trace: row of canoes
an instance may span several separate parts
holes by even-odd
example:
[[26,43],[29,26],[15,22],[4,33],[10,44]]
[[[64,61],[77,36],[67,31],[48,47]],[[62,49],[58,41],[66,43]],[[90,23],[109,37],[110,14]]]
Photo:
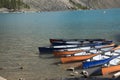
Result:
[[[82,61],[82,68],[85,69],[97,66],[101,66],[102,67],[98,70],[94,72],[97,73],[95,72],[99,73],[98,72],[102,74],[103,75],[108,74],[112,72],[120,71],[119,58],[120,60],[120,46],[115,45],[112,41],[110,41],[103,39],[50,39],[50,41],[51,45],[47,47],[39,47],[39,49],[40,53],[45,52],[43,53],[51,52],[53,53],[55,57],[60,57],[61,62],[64,63],[75,62]],[[104,65],[107,64],[107,66]]]
[[[51,52],[59,50],[63,50],[64,48],[64,50],[71,49],[79,49],[83,48],[84,49],[85,48],[86,50],[86,47],[91,47],[89,48],[94,47],[95,47],[103,45],[107,45],[112,43],[112,41],[110,41],[102,39],[85,39],[85,41],[83,40],[79,41],[81,40],[79,38],[77,42],[77,39],[74,40],[76,41],[69,40],[65,40],[67,39],[63,40],[59,39],[61,40],[57,39],[53,40],[55,39],[50,39],[51,45],[46,47],[39,47],[39,51],[42,52]],[[81,42],[82,41],[82,44],[78,42],[80,42]],[[60,44],[60,43],[64,43],[65,44]],[[56,44],[57,45],[54,44],[55,42]],[[76,44],[77,43],[79,44]]]

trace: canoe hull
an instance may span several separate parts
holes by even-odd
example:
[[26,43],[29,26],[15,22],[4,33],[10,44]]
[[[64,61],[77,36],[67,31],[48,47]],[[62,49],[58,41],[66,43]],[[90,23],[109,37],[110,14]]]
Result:
[[86,46],[90,46],[101,45],[99,44],[103,45],[112,43],[114,41],[103,41],[95,42],[89,43],[91,42],[86,43],[76,42],[65,42],[55,41],[57,42],[52,42],[53,47],[55,45],[75,45]]
[[52,43],[58,41],[66,42],[67,41],[82,41],[80,42],[87,41],[105,41],[105,39],[50,39],[48,40]]
[[81,61],[89,59],[99,54],[89,54],[91,55],[86,55],[76,56],[64,57],[61,58],[61,62],[64,63],[74,62],[77,61]]
[[61,57],[65,55],[71,55],[79,52],[83,52],[85,50],[76,50],[72,51],[53,51],[54,56],[59,57]]
[[72,47],[68,48],[70,47],[66,48],[58,48],[46,47],[38,47],[40,53],[43,52],[51,52],[61,50],[66,49],[70,49],[79,48],[77,47]]
[[102,75],[105,75],[113,72],[120,71],[120,65],[115,65],[115,66],[103,67],[102,70]]
[[115,65],[113,66],[101,67],[94,71],[91,75],[92,76],[104,75],[108,75],[108,74],[120,71],[120,65]]
[[113,56],[109,58],[106,59],[96,60],[91,61],[87,62],[88,61],[84,62],[83,63],[82,68],[85,69],[93,67],[98,66],[105,64],[109,62],[113,59],[118,57],[119,55],[115,56]]
[[62,47],[54,48],[54,46],[44,47],[38,47],[40,53],[41,52],[53,52],[55,50],[67,49],[71,49],[85,47],[89,47],[87,46],[92,47],[104,45],[108,45],[112,43],[112,41],[107,41],[109,42],[99,43],[87,44],[83,46],[84,45],[80,45],[73,47]]
[[[71,49],[64,50],[58,51],[60,50],[54,51],[53,52],[54,56],[59,57],[60,57],[68,55],[73,55],[77,53],[89,51],[87,50],[91,51],[89,50],[103,50],[109,48],[108,51],[113,48],[113,50],[116,49],[115,47],[114,49],[115,44],[111,44],[109,45],[105,45],[98,48],[92,49],[89,47],[84,48],[80,49],[78,49],[74,50],[76,49],[71,50],[73,49],[69,50]],[[118,49],[119,48],[117,48],[117,49]]]

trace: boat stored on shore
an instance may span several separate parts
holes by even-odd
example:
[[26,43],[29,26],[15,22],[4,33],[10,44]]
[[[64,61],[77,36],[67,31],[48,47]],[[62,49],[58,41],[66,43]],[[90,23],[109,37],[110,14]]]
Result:
[[[91,68],[93,62],[94,63],[98,63],[99,65],[100,61],[101,63],[103,58],[104,59],[109,58],[109,56],[113,56],[118,55],[120,54],[120,46],[114,48],[110,49],[112,48],[107,49],[103,49],[102,52],[100,49],[100,51],[93,49],[95,50],[90,50],[89,53],[85,52],[82,52],[76,53],[73,55],[68,55],[65,57],[61,57],[61,62],[64,63],[73,62],[77,61],[81,61],[86,60],[92,58],[91,60],[87,62],[88,61],[84,62],[83,63],[83,68],[86,68],[90,66]],[[108,60],[103,60],[103,63],[104,62]]]
[[59,57],[65,56],[68,55],[73,55],[77,53],[84,52],[96,49],[97,50],[103,50],[107,48],[111,48],[111,49],[116,47],[117,46],[113,43],[109,45],[104,45],[98,48],[95,46],[95,48],[89,48],[88,46],[88,50],[86,46],[86,49],[82,48],[84,49],[80,48],[82,49],[77,49],[75,50],[76,49],[71,49],[61,50],[53,51],[54,56]]
[[74,56],[66,57],[62,57],[61,60],[62,63],[66,63],[78,61],[81,61],[89,59],[99,54],[93,54],[87,53],[87,55]]
[[102,58],[99,60],[87,61],[83,62],[82,65],[83,70],[84,69],[93,67],[103,65],[108,63],[112,60],[120,56],[120,53],[119,55],[110,57],[106,56],[102,56],[104,57],[102,60]]
[[120,71],[120,64],[118,63],[115,64],[117,65],[113,65],[109,63],[107,66],[103,66],[94,71],[91,75],[92,76],[105,75],[106,75],[116,72]]
[[70,45],[71,46],[66,45],[62,46],[64,45],[54,46],[42,47],[38,47],[40,53],[41,52],[52,52],[56,50],[68,49],[72,49],[86,47],[92,47],[104,45],[108,45],[112,43],[114,41],[105,41],[107,42],[99,43],[90,43],[92,44],[88,43],[90,44],[80,45],[72,45],[74,46]]
[[[74,44],[79,45],[89,45],[87,44],[91,45],[89,44],[101,43],[108,42],[108,40],[104,40],[106,41],[55,41],[50,44],[55,45],[76,45]],[[110,40],[109,41],[110,43]]]
[[106,41],[106,39],[49,39],[50,43],[51,43],[59,41],[64,42],[74,41],[78,42],[77,41],[82,43],[83,42],[88,41],[88,42],[101,41]]

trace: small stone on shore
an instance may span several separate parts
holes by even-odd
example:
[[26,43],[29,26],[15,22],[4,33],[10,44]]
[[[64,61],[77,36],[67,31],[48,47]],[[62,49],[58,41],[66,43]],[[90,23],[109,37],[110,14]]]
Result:
[[89,76],[89,73],[87,71],[83,70],[81,74],[86,78],[90,77]]
[[62,64],[57,64],[59,66]]
[[21,66],[19,69],[23,69],[25,68]]
[[79,74],[77,71],[73,71],[75,72],[70,73],[70,76],[75,76]]
[[70,73],[70,76],[75,76],[75,74],[74,73]]
[[73,68],[75,67],[71,67],[69,68],[66,69],[74,72],[75,69]]
[[80,74],[76,71],[73,72],[77,75]]
[[5,69],[1,67],[0,70],[1,70]]

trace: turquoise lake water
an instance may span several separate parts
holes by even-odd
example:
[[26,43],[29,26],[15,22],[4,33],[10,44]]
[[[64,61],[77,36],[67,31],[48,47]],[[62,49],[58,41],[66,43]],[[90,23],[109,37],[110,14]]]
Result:
[[[119,43],[120,39],[120,9],[109,9],[107,10],[99,10],[73,11],[68,11],[50,12],[30,13],[0,13],[0,63],[0,67],[6,68],[0,71],[0,75],[10,80],[17,80],[22,77],[26,79],[27,80],[42,80],[45,78],[51,78],[52,76],[56,77],[67,76],[65,72],[61,70],[61,68],[58,69],[58,66],[52,65],[50,64],[54,64],[52,63],[60,60],[58,59],[53,59],[55,58],[47,59],[49,58],[42,59],[38,57],[38,49],[36,49],[40,46],[44,46],[49,44],[49,38],[77,38],[81,39],[86,38],[103,38],[112,40],[115,42]],[[21,66],[25,67],[24,68],[23,71],[17,69]],[[47,55],[47,57],[49,56],[53,56],[51,55]],[[58,73],[57,75],[55,74]],[[16,76],[11,76],[14,75]]]
[[32,13],[23,13],[17,14],[13,13],[5,14],[0,14],[0,34],[8,34],[25,35],[29,35],[26,37],[32,36],[36,38],[41,42],[40,39],[43,39],[43,41],[47,41],[50,38],[98,38],[115,39],[116,34],[117,35],[119,35],[120,25],[120,9],[111,9],[107,10],[99,10],[81,11],[74,11],[56,12],[50,12]]

